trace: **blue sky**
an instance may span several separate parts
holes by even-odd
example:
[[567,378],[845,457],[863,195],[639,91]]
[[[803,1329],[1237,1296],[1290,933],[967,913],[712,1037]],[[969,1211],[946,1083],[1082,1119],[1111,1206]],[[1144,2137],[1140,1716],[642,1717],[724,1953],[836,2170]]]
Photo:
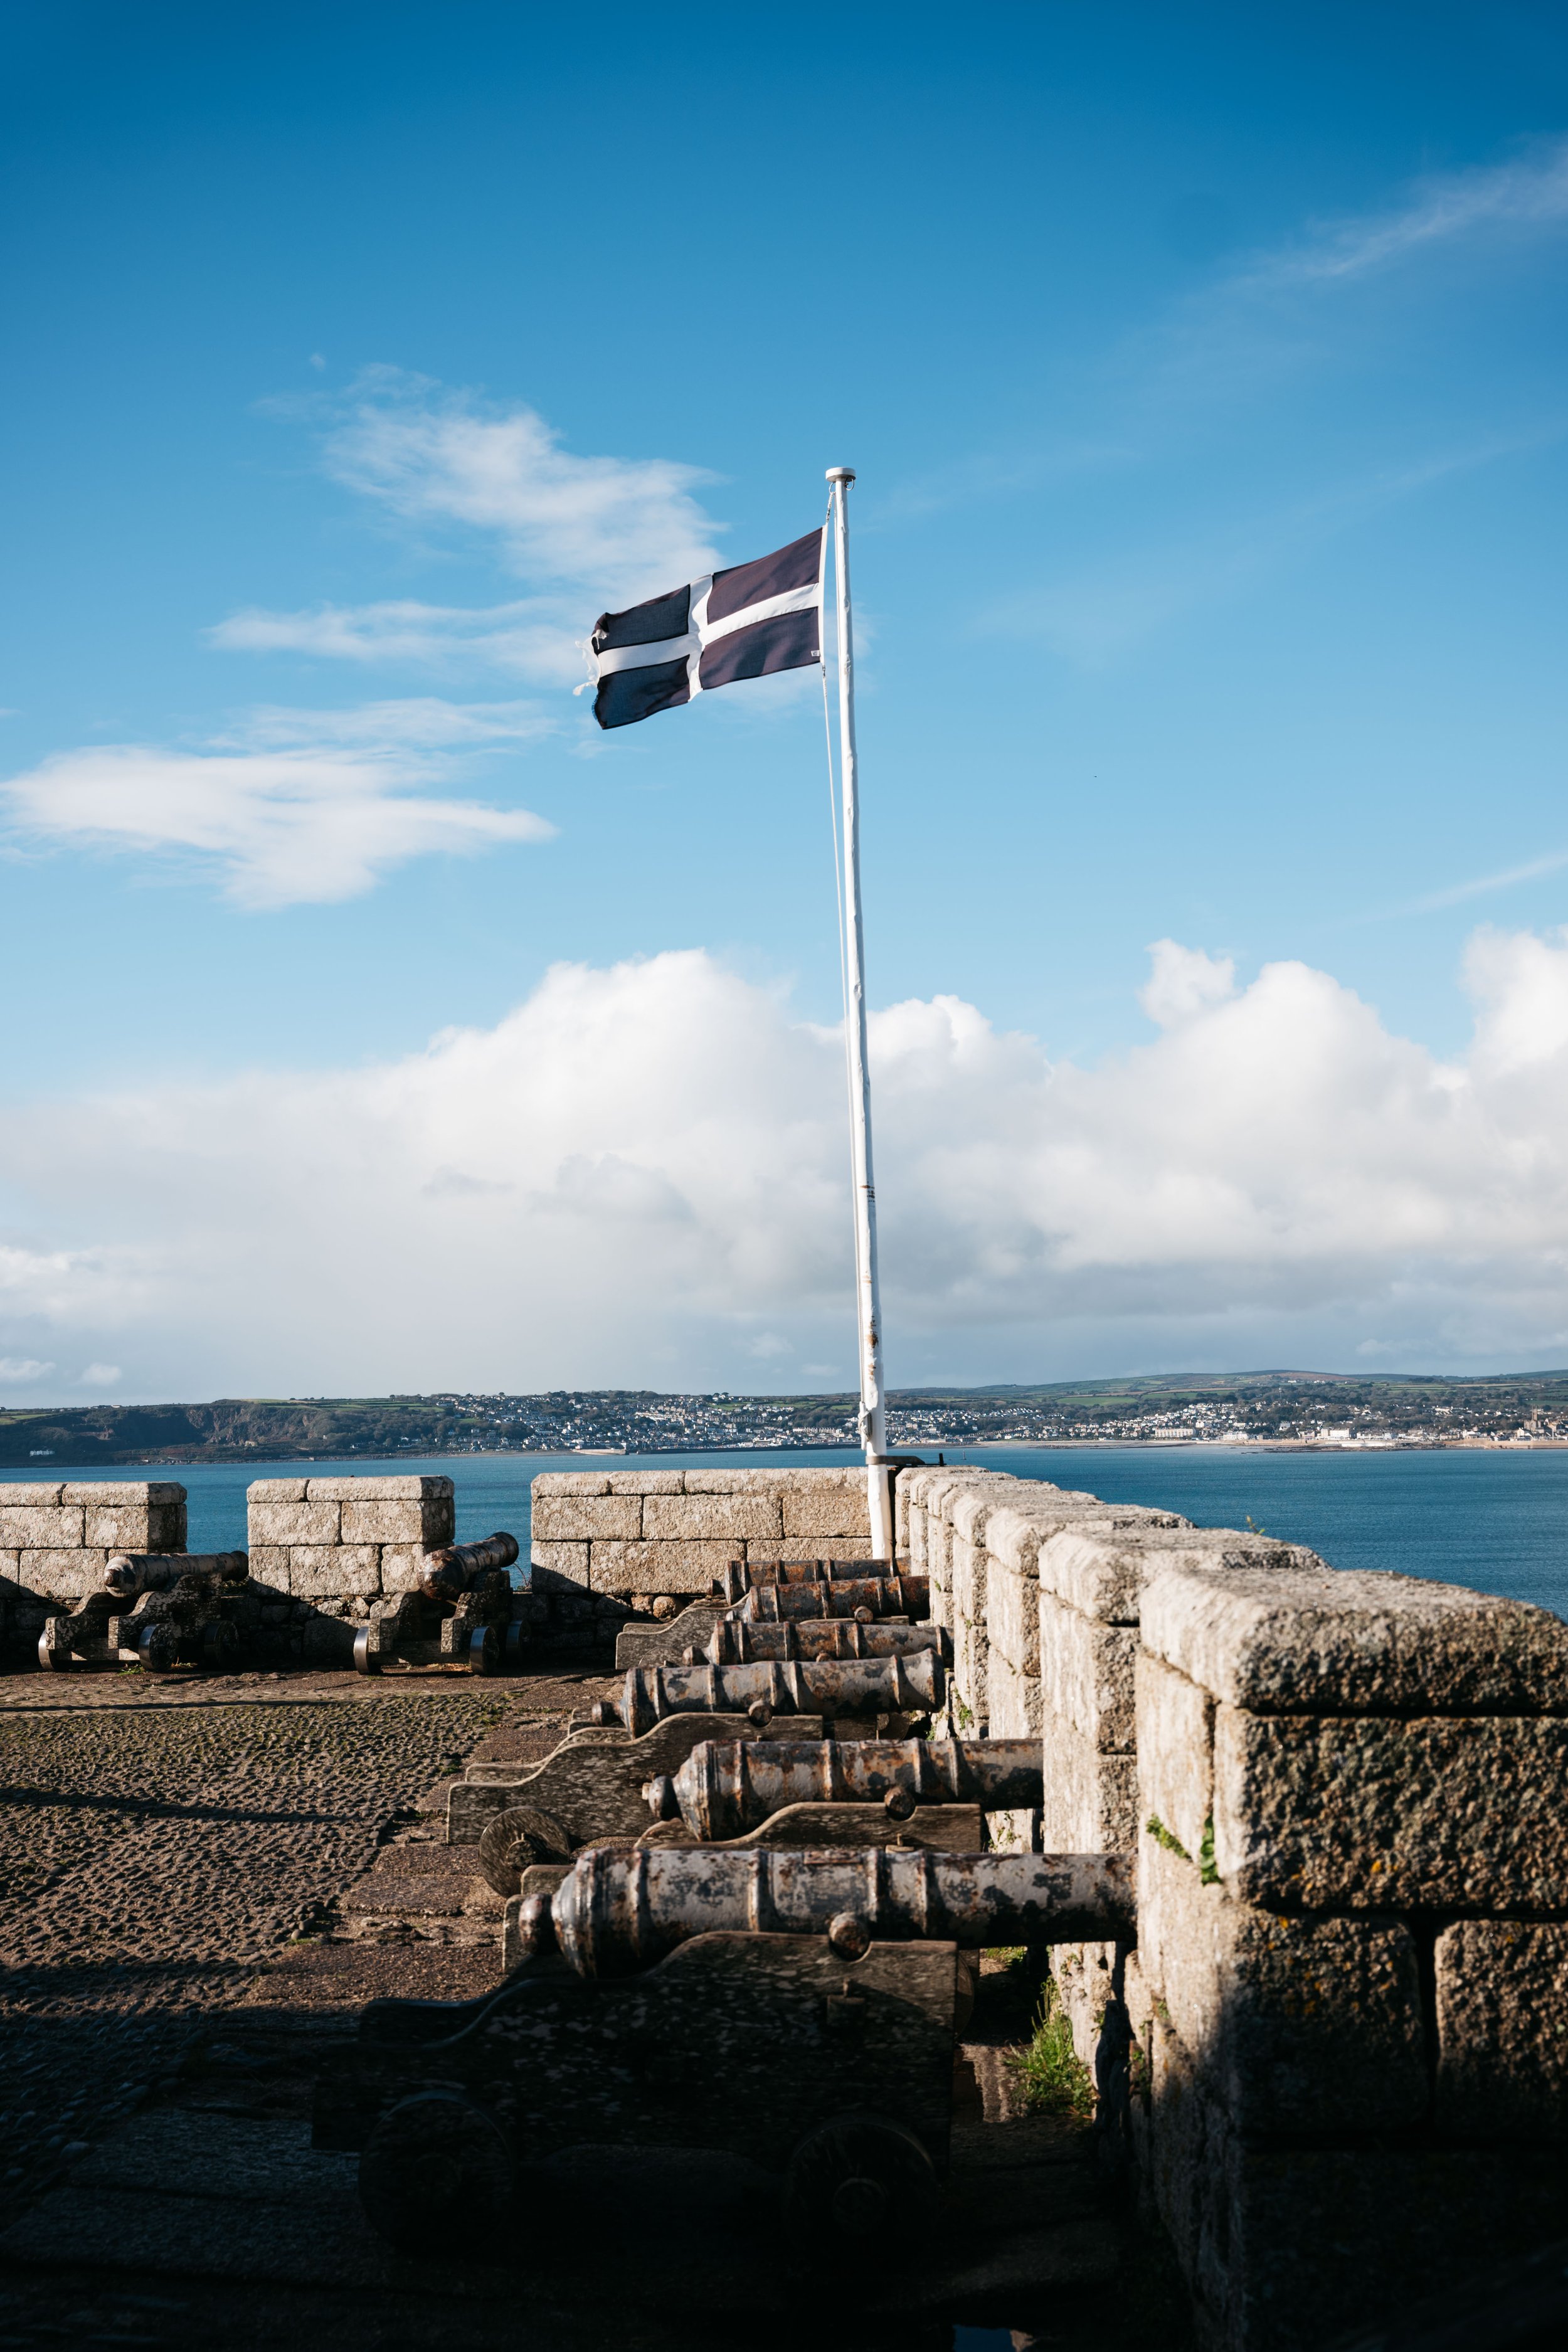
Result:
[[[0,952],[11,1011],[0,1133],[0,1355],[15,1394],[95,1392],[638,1379],[789,1386],[848,1376],[831,1124],[812,1075],[763,1156],[813,1130],[800,1198],[700,1207],[676,1161],[722,1154],[728,1064],[835,1019],[837,977],[819,705],[810,680],[740,689],[605,739],[571,692],[572,641],[601,608],[809,530],[829,462],[854,464],[870,997],[881,1008],[954,999],[1037,1057],[1026,1144],[984,1078],[971,1127],[992,1176],[935,1168],[960,1110],[931,1066],[889,1108],[884,1153],[893,1377],[1021,1378],[1185,1360],[1561,1361],[1559,1035],[1568,823],[1562,807],[1568,26],[1531,7],[814,9],[583,16],[459,5],[13,8],[4,29],[6,541]],[[605,975],[621,1050],[651,1003],[689,1024],[671,1133],[617,1132],[604,1099],[556,1130],[552,1076],[488,1074],[473,1115],[507,1128],[506,1166],[451,1165],[497,1222],[448,1248],[388,1197],[327,1318],[315,1275],[274,1319],[247,1303],[353,1217],[386,1095],[447,1031],[497,1039],[561,962]],[[1120,1105],[1157,1097],[1184,1035],[1186,1100],[1245,1133],[1249,1087],[1226,1040],[1257,1020],[1250,1072],[1318,1055],[1324,1090],[1265,1115],[1257,1169],[1173,1155],[1161,1204]],[[591,1210],[568,1248],[536,1203],[629,1168],[639,1216],[686,1231],[673,1255],[642,1228],[623,1267]],[[260,1172],[313,1083],[340,1141],[307,1197]],[[414,1257],[448,1305],[376,1338],[377,1268]],[[1379,1157],[1412,1086],[1479,1122],[1461,1146],[1413,1127],[1395,1172]],[[1127,1202],[1115,1234],[1055,1192],[1064,1138]],[[700,950],[712,966],[678,1015],[627,962]],[[1365,1118],[1367,1150],[1291,1189],[1303,1136]],[[1061,1067],[1103,1103],[1087,1142],[1039,1090]],[[1164,939],[1196,958],[1150,1001],[1150,945]],[[1252,1237],[1218,1281],[1229,1186]],[[1266,968],[1300,966],[1313,990],[1256,992]],[[1310,1045],[1281,1002],[1334,1008]],[[724,1047],[732,985],[761,1029]],[[256,1191],[237,1242],[211,1205]],[[753,1246],[800,1217],[803,1256]],[[247,1170],[216,1179],[218,1130]]]

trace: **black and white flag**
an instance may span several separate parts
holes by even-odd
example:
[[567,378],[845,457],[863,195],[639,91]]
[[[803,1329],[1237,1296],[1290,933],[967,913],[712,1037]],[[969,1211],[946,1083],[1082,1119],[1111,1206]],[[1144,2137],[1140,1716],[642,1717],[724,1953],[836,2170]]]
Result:
[[595,684],[595,716],[603,730],[629,724],[733,682],[816,663],[819,659],[826,530],[816,530],[763,559],[721,571],[623,612],[600,615],[590,641]]

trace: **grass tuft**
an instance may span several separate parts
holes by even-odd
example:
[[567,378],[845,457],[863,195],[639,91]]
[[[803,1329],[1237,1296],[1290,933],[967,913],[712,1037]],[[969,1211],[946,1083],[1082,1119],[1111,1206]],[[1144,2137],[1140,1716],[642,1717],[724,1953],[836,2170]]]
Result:
[[1022,2087],[1029,2112],[1085,2122],[1093,2120],[1096,2100],[1091,2074],[1075,2053],[1069,2021],[1057,2000],[1053,1984],[1047,1978],[1031,2042],[1022,2050],[1011,2054],[1010,2063]]

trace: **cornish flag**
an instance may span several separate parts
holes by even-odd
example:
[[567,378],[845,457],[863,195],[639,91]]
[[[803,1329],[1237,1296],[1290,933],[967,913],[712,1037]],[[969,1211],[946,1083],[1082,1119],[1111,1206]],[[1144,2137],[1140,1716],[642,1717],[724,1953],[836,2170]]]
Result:
[[623,612],[600,615],[590,641],[596,688],[594,711],[601,729],[622,727],[731,683],[818,662],[826,530],[816,530],[763,559],[721,571]]

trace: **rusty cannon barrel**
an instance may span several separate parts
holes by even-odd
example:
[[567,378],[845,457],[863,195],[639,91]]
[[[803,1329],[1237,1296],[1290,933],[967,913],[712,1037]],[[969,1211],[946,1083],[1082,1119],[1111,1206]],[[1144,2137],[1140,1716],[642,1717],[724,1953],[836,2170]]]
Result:
[[596,1702],[592,1717],[595,1726],[619,1723],[637,1738],[667,1717],[695,1712],[746,1716],[761,1727],[775,1715],[805,1714],[826,1717],[929,1713],[942,1704],[946,1694],[945,1669],[937,1654],[930,1650],[911,1655],[857,1661],[833,1660],[629,1669],[619,1702]]
[[888,1621],[865,1622],[857,1619],[816,1618],[763,1623],[729,1616],[719,1621],[703,1652],[689,1652],[681,1663],[694,1665],[702,1656],[714,1664],[813,1659],[867,1658],[934,1651],[947,1666],[952,1664],[951,1634],[932,1623],[914,1624]]
[[519,1558],[518,1540],[509,1533],[498,1532],[478,1542],[444,1547],[423,1556],[420,1572],[422,1588],[430,1598],[444,1601],[458,1600],[486,1574],[509,1569]]
[[103,1589],[121,1597],[170,1591],[185,1576],[203,1575],[213,1578],[220,1587],[238,1588],[249,1580],[248,1554],[242,1550],[207,1555],[165,1554],[119,1552],[108,1558],[103,1575]]
[[909,1820],[921,1804],[966,1803],[989,1811],[1039,1808],[1045,1800],[1041,1742],[1037,1738],[991,1740],[891,1740],[796,1742],[706,1741],[697,1746],[673,1776],[650,1782],[647,1800],[656,1818],[672,1818],[677,1811],[692,1833],[706,1843],[738,1837],[792,1804],[880,1801],[895,1820]]
[[889,1576],[755,1587],[744,1594],[733,1614],[749,1622],[781,1622],[792,1620],[835,1617],[859,1618],[866,1622],[886,1617],[927,1618],[930,1612],[929,1581],[926,1578]]
[[972,1949],[1068,1941],[1127,1941],[1135,1930],[1133,1857],[1115,1853],[975,1855],[875,1847],[851,1853],[761,1848],[726,1853],[678,1849],[619,1851],[600,1847],[584,1853],[548,1905],[543,1895],[524,1898],[519,1927],[531,1954],[558,1947],[581,1976],[605,1979],[636,1974],[690,1938],[717,1931],[826,1937],[834,1952],[850,1963],[865,1956],[873,1942],[941,1940]]
[[849,1578],[889,1577],[895,1570],[891,1560],[814,1559],[782,1559],[731,1561],[715,1581],[713,1591],[732,1604],[752,1589],[781,1584],[828,1582]]

